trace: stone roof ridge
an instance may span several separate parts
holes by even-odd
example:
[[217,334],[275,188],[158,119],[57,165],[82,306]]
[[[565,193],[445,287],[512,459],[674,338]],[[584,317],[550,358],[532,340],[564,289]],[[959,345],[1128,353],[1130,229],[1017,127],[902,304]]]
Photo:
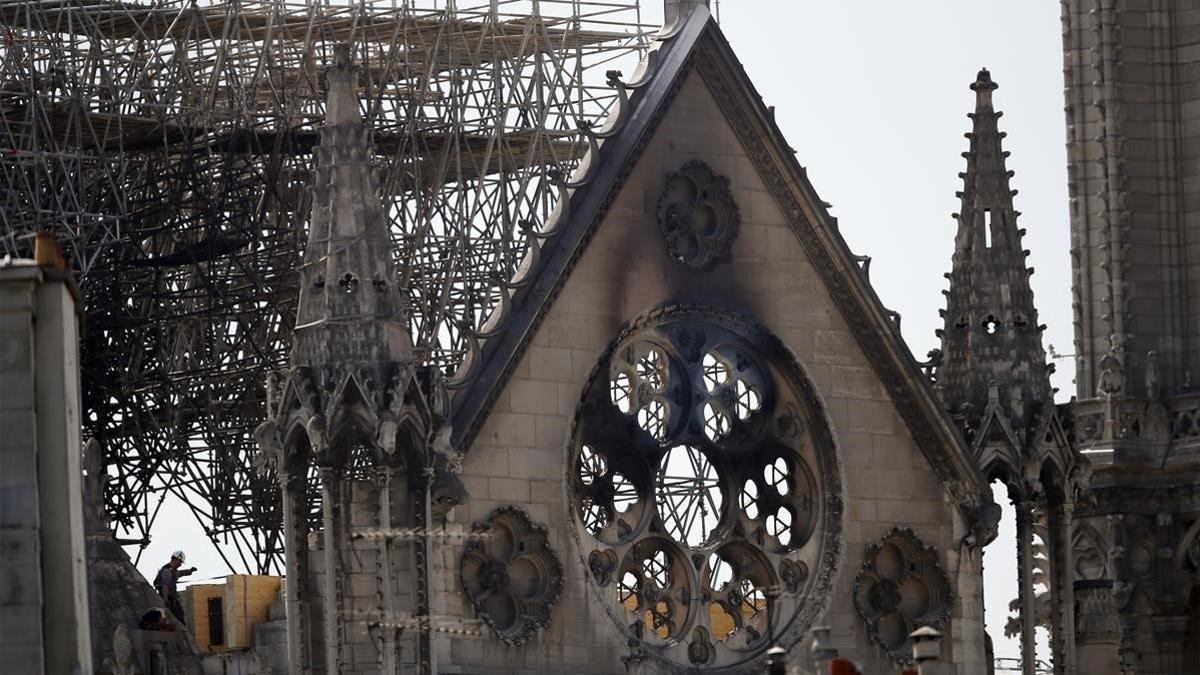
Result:
[[1030,438],[1040,410],[1054,403],[1049,377],[1054,365],[1047,363],[1030,282],[1033,269],[1025,264],[1029,252],[1022,247],[1025,230],[1017,225],[1021,213],[1014,208],[1015,191],[1009,183],[1015,173],[1007,168],[1008,151],[1003,149],[1004,134],[997,123],[1003,113],[994,109],[993,94],[999,87],[984,67],[969,87],[975,94],[975,110],[968,114],[973,128],[967,133],[966,170],[959,174],[964,186],[956,195],[960,200],[960,212],[953,215],[957,224],[951,272],[945,275],[949,282],[943,328],[937,332],[941,340],[941,361],[935,377],[944,403],[967,428],[979,428],[979,415],[997,395],[1017,438]]
[[379,195],[378,178],[373,168],[368,133],[361,116],[357,91],[357,66],[353,65],[349,44],[335,46],[335,63],[326,70],[327,95],[325,124],[321,127],[313,178],[312,210],[300,275],[300,295],[293,341],[292,366],[410,362],[413,357],[402,290],[397,283],[388,220]]
[[628,82],[621,71],[607,71],[608,84],[617,90],[618,102],[601,126],[583,118],[576,123],[589,147],[583,160],[570,178],[554,168],[547,175],[557,185],[560,197],[557,208],[541,227],[527,220],[519,223],[528,235],[528,248],[520,265],[510,280],[497,280],[499,299],[477,333],[461,326],[467,341],[468,355],[447,386],[455,392],[453,407],[454,444],[459,447],[474,433],[473,428],[489,406],[506,374],[507,360],[522,349],[523,337],[534,330],[542,305],[557,292],[557,281],[582,252],[581,234],[589,228],[595,214],[606,208],[605,195],[618,188],[640,150],[640,141],[649,134],[686,71],[692,47],[702,34],[710,16],[704,8],[699,7],[661,33]]

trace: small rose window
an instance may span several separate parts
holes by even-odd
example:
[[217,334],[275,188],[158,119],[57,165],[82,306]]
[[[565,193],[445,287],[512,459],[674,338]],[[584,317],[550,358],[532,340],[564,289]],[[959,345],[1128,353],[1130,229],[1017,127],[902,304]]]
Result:
[[731,258],[732,245],[738,234],[740,222],[740,213],[729,188],[728,179],[714,173],[711,168],[701,161],[689,161],[677,172],[668,174],[664,188],[659,200],[657,212],[659,223],[665,237],[669,256],[693,269],[706,270]]
[[476,525],[475,531],[485,534],[486,538],[468,541],[460,563],[460,576],[466,595],[474,606],[479,617],[487,623],[501,640],[510,644],[519,644],[530,638],[536,631],[549,625],[551,609],[560,595],[563,582],[563,572],[557,556],[549,546],[546,529],[532,523],[524,512],[514,507],[503,507],[493,512],[485,522]]
[[910,529],[895,529],[880,541],[868,548],[863,566],[855,580],[855,599],[858,612],[866,624],[868,635],[885,649],[897,662],[910,663],[912,659],[911,633],[921,626],[941,627],[948,621],[951,591],[948,579],[938,560],[937,551],[924,545]]

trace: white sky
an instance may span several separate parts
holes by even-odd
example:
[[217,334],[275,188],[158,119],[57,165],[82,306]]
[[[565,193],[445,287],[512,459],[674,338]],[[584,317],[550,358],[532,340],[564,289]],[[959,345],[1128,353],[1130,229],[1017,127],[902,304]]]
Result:
[[[974,97],[968,86],[983,65],[1001,86],[995,95],[1012,171],[1031,263],[1037,270],[1032,280],[1046,342],[1069,354],[1072,346],[1062,66],[1059,4],[1042,0],[938,0],[833,2],[826,0],[722,0],[719,8],[722,28],[767,104],[775,106],[777,121],[822,198],[832,204],[843,234],[854,253],[872,255],[871,279],[884,304],[902,314],[903,335],[918,359],[938,344],[933,331],[941,325],[943,273],[949,270],[955,228],[950,213],[960,210],[953,193],[962,187],[957,174],[965,168],[964,152]],[[155,538],[138,567],[150,577],[173,548],[185,547],[200,579],[226,572],[191,516],[168,504]],[[988,624],[999,656],[1018,656],[1016,643],[1004,639],[1001,630],[1008,600],[1016,596],[1011,510],[1005,509],[1007,528],[988,550]],[[1055,379],[1061,403],[1074,392],[1072,361],[1063,359]],[[644,0],[646,22],[661,20],[658,0]]]

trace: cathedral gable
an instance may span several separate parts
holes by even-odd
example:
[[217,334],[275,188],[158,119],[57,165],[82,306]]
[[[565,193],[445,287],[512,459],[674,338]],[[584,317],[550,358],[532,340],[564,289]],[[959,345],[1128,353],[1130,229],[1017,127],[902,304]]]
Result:
[[[965,534],[961,508],[980,498],[981,481],[885,310],[714,26],[682,25],[654,61],[661,69],[628,98],[626,127],[609,123],[580,174],[565,212],[496,314],[469,366],[456,377],[455,430],[470,502],[458,518],[483,523],[498,509],[514,503],[547,528],[546,544],[564,559],[563,621],[589,630],[556,638],[565,649],[602,647],[605,656],[577,668],[611,672],[631,641],[647,644],[644,657],[667,669],[699,662],[718,669],[745,667],[729,646],[745,638],[744,657],[760,654],[750,617],[727,626],[715,608],[707,618],[666,606],[627,614],[647,597],[637,589],[670,584],[672,593],[696,598],[698,584],[717,584],[725,562],[756,589],[779,582],[807,601],[791,608],[781,601],[780,643],[795,644],[821,613],[840,630],[878,641],[893,655],[905,654],[908,633],[870,633],[856,613],[877,611],[853,590],[856,571],[864,588],[881,582],[863,574],[865,550],[894,550],[897,524],[912,529],[906,550],[928,559],[930,579],[953,567]],[[720,499],[702,507],[703,492],[669,496],[675,454],[689,461],[690,478],[721,489]],[[548,668],[551,656],[532,649],[513,655],[513,667]],[[944,616],[963,611],[942,596]],[[698,535],[682,523],[708,523]],[[638,105],[661,93],[652,111]],[[736,458],[738,445],[755,450]],[[462,663],[475,661],[464,647]]]
[[[455,444],[467,449],[551,312],[565,286],[594,274],[622,279],[622,292],[601,297],[597,287],[584,290],[608,316],[619,320],[607,334],[657,302],[712,302],[751,309],[759,317],[770,307],[794,318],[800,314],[837,316],[846,332],[838,338],[854,344],[867,361],[858,377],[883,388],[910,433],[948,489],[963,503],[978,501],[982,481],[899,335],[898,318],[881,305],[867,279],[865,259],[851,254],[828,213],[718,29],[694,15],[665,39],[640,78],[632,78],[620,113],[600,132],[586,163],[568,185],[575,184],[537,255],[530,256],[514,291],[493,314],[485,339],[463,368],[453,408]],[[673,199],[698,199],[694,191],[704,192],[703,226],[712,231],[698,238],[669,217]],[[627,249],[607,272],[578,269],[596,243],[616,250]],[[816,332],[799,339],[830,341],[828,332]],[[813,307],[811,294],[820,288],[824,307]],[[800,283],[805,291],[788,297],[787,284]],[[735,199],[723,200],[719,194],[732,188]],[[609,241],[623,236],[624,245]]]

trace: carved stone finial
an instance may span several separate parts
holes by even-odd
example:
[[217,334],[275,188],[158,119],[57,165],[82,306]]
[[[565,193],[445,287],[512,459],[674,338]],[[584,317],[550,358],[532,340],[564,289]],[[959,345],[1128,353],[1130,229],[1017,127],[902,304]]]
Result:
[[987,68],[982,68],[978,71],[976,80],[969,87],[974,91],[991,91],[997,89],[998,85],[991,78],[990,73]]
[[971,128],[961,191],[953,256],[940,337],[943,360],[936,373],[947,407],[971,413],[961,423],[979,429],[985,409],[997,410],[1018,439],[1039,438],[1034,411],[1053,405],[1053,391],[1045,354],[1022,241],[1026,231],[1018,225],[1019,212],[1015,208],[1002,132],[998,127],[999,112],[993,108],[992,95],[997,86],[985,67],[970,86],[976,97]]
[[[321,129],[314,171],[312,209],[299,277],[306,282],[300,285],[292,352],[292,364],[335,370],[352,364],[372,368],[374,364],[408,362],[414,358],[408,332],[403,289],[390,281],[396,278],[387,214],[379,197],[379,187],[368,130],[362,120],[356,74],[349,45],[339,44],[334,47],[334,64],[325,72],[327,95],[324,124]],[[327,385],[340,379],[332,376]]]

